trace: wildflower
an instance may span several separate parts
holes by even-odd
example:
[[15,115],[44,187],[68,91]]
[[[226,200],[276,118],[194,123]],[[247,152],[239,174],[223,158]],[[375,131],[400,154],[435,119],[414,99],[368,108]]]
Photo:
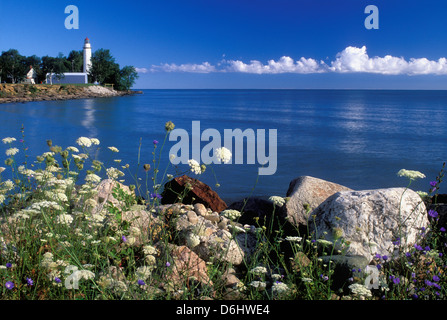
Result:
[[201,174],[202,172],[201,168],[199,164],[196,160],[192,159],[190,159],[189,161],[188,159],[188,164],[190,167],[191,172],[192,172],[196,174]]
[[399,284],[400,282],[400,278],[398,277],[393,277],[393,283],[395,284]]
[[304,277],[303,277],[300,279],[304,282],[310,283],[314,281],[310,278]]
[[65,150],[78,153],[79,151],[79,149],[73,146],[70,146]]
[[168,132],[172,131],[175,127],[175,125],[170,121],[169,121],[165,123],[165,130]]
[[302,239],[302,237],[296,237],[298,236],[294,237],[292,236],[288,236],[284,239],[287,241],[294,242],[300,242]]
[[387,255],[383,255],[382,258],[384,261],[388,260],[388,256]]
[[266,287],[266,283],[261,281],[252,281],[249,285],[255,288],[259,291],[261,291],[265,289]]
[[438,212],[434,210],[429,210],[428,213],[429,216],[433,218],[436,218],[438,216]]
[[12,290],[14,287],[14,283],[10,281],[8,281],[5,283],[5,287],[9,290]]
[[431,187],[435,187],[437,185],[437,181],[430,181],[430,185]]
[[150,170],[151,167],[150,164],[144,164],[143,167],[146,172]]
[[415,244],[414,246],[416,250],[421,251],[424,249],[419,245]]
[[87,182],[93,183],[97,183],[101,182],[101,178],[97,175],[92,173],[86,175],[85,180]]
[[437,275],[433,275],[432,279],[434,279],[432,280],[436,282],[440,281],[440,279]]
[[7,137],[3,139],[2,140],[4,144],[13,143],[11,142],[16,141],[16,139],[12,137]]
[[365,286],[361,284],[356,283],[351,285],[347,287],[350,289],[353,294],[360,296],[371,297],[372,295],[370,290]]
[[152,246],[148,245],[147,245],[143,247],[143,253],[146,255],[150,255],[157,254],[157,249]]
[[272,287],[272,293],[278,295],[287,292],[289,289],[289,287],[285,284],[281,282],[275,282]]
[[324,246],[329,246],[333,244],[331,241],[326,240],[322,239],[318,239],[317,242],[318,243]]
[[113,152],[117,153],[120,151],[115,147],[112,146],[107,148],[109,149]]
[[90,139],[86,137],[79,137],[76,141],[77,144],[83,147],[87,147],[87,148],[91,146],[92,144],[92,143],[91,139]]
[[201,242],[200,237],[197,235],[193,233],[188,233],[187,237],[186,238],[187,244],[189,248],[194,248],[200,244]]
[[162,196],[160,194],[156,193],[152,193],[150,194],[151,198],[156,199],[157,198],[158,199],[162,199]]
[[262,266],[257,266],[259,267],[256,267],[249,272],[252,273],[256,275],[266,274],[267,273],[267,269],[266,268]]
[[447,230],[443,227],[441,227],[440,230],[441,232],[445,232]]
[[396,174],[401,177],[406,177],[411,180],[415,180],[419,178],[425,178],[426,176],[422,173],[418,171],[402,169]]
[[12,156],[18,153],[19,151],[19,149],[15,148],[10,148],[6,150],[6,155],[8,156]]
[[59,277],[55,277],[54,280],[56,283],[61,283],[61,279]]
[[147,283],[144,282],[144,280],[140,280],[142,279],[138,280],[137,284],[138,282],[138,285],[143,286]]
[[100,141],[96,138],[91,138],[90,140],[92,144],[97,145],[101,144],[100,143]]
[[320,278],[323,279],[325,281],[326,281],[330,278],[329,277],[322,274],[321,273]]
[[220,147],[222,148],[217,148],[215,151],[215,155],[219,162],[228,163],[230,162],[232,155],[231,151],[228,149],[224,147]]
[[278,207],[282,207],[285,203],[285,199],[283,197],[277,196],[272,196],[269,198],[269,202],[270,200],[274,205]]
[[12,264],[10,263],[6,263],[6,267],[9,268],[13,267],[12,266]]
[[166,267],[170,267],[172,265],[168,262],[166,262]]
[[111,179],[117,179],[122,176],[124,176],[124,173],[121,171],[113,167],[106,169],[106,173],[110,180]]
[[56,222],[57,224],[70,225],[72,223],[73,219],[73,217],[69,214],[65,214],[63,213],[56,217]]
[[141,266],[143,267],[139,267],[136,271],[136,274],[137,278],[144,280],[145,280],[151,276],[152,272],[152,268],[147,266]]
[[32,286],[33,284],[33,280],[30,278],[25,279],[27,280],[27,282],[28,286]]
[[238,210],[230,209],[225,209],[227,210],[223,210],[220,215],[225,217],[231,220],[234,220],[240,217],[241,215],[241,214]]
[[153,140],[154,147],[155,146],[160,142],[157,140]]

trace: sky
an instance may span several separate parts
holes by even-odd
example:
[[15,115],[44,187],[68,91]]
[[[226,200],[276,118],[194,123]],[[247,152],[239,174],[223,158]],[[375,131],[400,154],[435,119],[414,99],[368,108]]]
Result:
[[[16,48],[21,55],[56,56],[60,53],[67,55],[72,50],[81,50],[86,36],[90,39],[93,51],[101,48],[108,49],[121,67],[128,65],[134,66],[140,75],[133,89],[391,89],[447,89],[447,1],[441,0],[200,0],[131,0],[127,1],[103,0],[66,0],[16,1],[0,0],[0,52]],[[79,29],[67,29],[65,21],[73,12],[64,13],[69,4],[78,7]],[[370,29],[365,26],[365,21],[376,24],[379,29]],[[376,6],[377,11],[364,11],[370,5]]]

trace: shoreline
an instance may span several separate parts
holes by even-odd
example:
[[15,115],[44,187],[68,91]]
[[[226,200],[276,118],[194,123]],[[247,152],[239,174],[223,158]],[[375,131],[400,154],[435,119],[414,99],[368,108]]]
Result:
[[114,97],[138,94],[142,94],[142,91],[136,91],[132,90],[124,91],[119,91],[98,85],[85,86],[58,84],[53,85],[41,84],[0,84],[0,104],[15,103],[21,103],[39,101],[75,100],[82,99],[108,97]]

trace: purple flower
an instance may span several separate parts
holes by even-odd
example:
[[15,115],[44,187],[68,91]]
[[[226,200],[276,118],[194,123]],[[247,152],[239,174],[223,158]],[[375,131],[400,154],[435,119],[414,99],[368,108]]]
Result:
[[153,144],[156,145],[160,142],[156,140],[153,140]]
[[435,187],[437,185],[437,181],[431,181],[430,184],[431,187]]
[[429,216],[433,218],[436,218],[438,216],[438,212],[434,210],[429,210],[428,213]]
[[381,255],[377,253],[375,255],[376,260],[377,259],[381,259]]
[[32,279],[30,278],[25,279],[27,280],[27,284],[30,286],[32,286],[34,283]]
[[61,279],[57,277],[56,276],[54,280],[56,283],[60,283],[61,281]]
[[12,264],[10,263],[6,263],[6,267],[9,268],[13,267],[12,266]]
[[440,278],[438,276],[434,275],[432,279],[434,279],[432,280],[436,282],[440,281]]
[[8,281],[5,283],[5,287],[9,290],[12,290],[14,287],[14,283],[10,281]]
[[422,251],[424,249],[419,245],[415,244],[414,246],[418,251]]
[[429,246],[427,246],[423,249],[426,251],[430,251],[431,250]]
[[142,286],[146,284],[145,283],[144,280],[140,280],[142,279],[138,280],[138,285]]
[[166,267],[170,267],[171,264],[168,262],[166,262]]
[[396,278],[393,278],[393,283],[395,284],[399,284],[400,283],[400,279],[398,277],[394,277]]
[[440,230],[441,232],[445,232],[447,230],[443,227],[441,227]]
[[122,241],[125,242],[127,242],[127,238],[123,235],[122,237]]
[[388,258],[388,256],[387,255],[383,255],[382,258],[385,262]]
[[156,193],[152,193],[150,194],[151,198],[155,199],[158,198],[158,199],[162,199],[162,196],[159,194]]

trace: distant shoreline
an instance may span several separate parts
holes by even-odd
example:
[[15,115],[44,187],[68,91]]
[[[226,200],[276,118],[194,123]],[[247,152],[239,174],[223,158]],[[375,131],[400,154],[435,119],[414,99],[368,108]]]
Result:
[[61,85],[57,84],[53,85],[41,84],[0,84],[0,104],[13,103],[21,103],[39,101],[73,100],[80,99],[123,96],[136,94],[140,94],[143,92],[134,90],[120,91],[114,90],[110,88],[97,85],[82,86],[76,85]]

